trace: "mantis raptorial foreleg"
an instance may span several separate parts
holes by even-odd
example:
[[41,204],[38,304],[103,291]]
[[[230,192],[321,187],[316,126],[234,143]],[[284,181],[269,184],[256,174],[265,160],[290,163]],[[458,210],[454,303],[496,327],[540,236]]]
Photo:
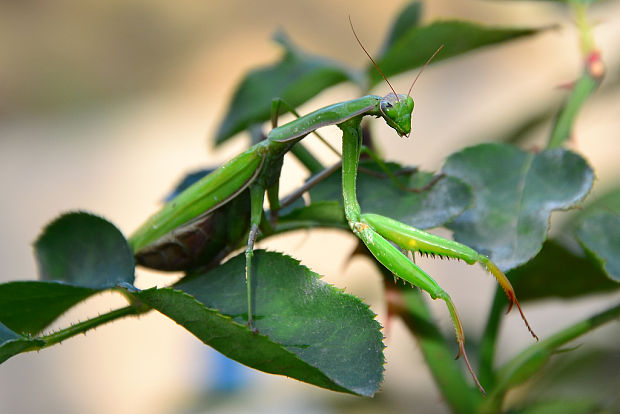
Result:
[[406,250],[462,260],[469,264],[479,263],[494,276],[506,294],[510,303],[509,303],[508,313],[515,304],[531,335],[538,340],[538,338],[527,321],[517,299],[513,288],[510,282],[503,272],[486,256],[463,244],[450,240],[445,239],[412,227],[387,217],[375,214],[362,214],[361,221],[370,226],[382,235]]
[[522,311],[510,282],[497,266],[485,256],[462,244],[427,233],[386,217],[374,214],[362,214],[356,195],[356,177],[361,147],[361,118],[357,117],[339,125],[343,132],[343,155],[342,162],[343,180],[342,184],[345,214],[351,230],[361,239],[378,261],[395,275],[426,291],[434,299],[441,299],[446,303],[455,329],[459,350],[457,357],[463,355],[468,369],[479,389],[484,392],[468,360],[464,346],[465,339],[462,325],[454,304],[448,294],[428,275],[391,243],[391,241],[405,250],[436,254],[461,259],[470,264],[479,262],[494,275],[506,293],[512,306],[515,303],[529,331],[537,339]]

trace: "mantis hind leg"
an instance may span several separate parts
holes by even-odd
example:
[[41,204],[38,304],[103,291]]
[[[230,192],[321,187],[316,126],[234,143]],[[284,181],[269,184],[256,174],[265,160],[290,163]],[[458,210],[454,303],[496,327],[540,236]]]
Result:
[[251,208],[250,229],[248,237],[247,247],[245,253],[246,262],[245,273],[246,284],[247,304],[247,322],[248,326],[251,330],[256,331],[254,324],[253,311],[254,305],[252,285],[252,279],[253,271],[252,264],[254,245],[258,235],[259,227],[263,213],[263,206],[265,190],[261,185],[254,185],[250,187],[251,201]]

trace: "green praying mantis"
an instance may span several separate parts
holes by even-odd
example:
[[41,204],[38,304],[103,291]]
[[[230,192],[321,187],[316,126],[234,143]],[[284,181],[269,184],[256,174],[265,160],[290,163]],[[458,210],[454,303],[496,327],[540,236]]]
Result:
[[[279,211],[278,185],[284,155],[306,136],[325,126],[336,125],[342,132],[342,190],[345,216],[350,229],[365,245],[378,261],[396,276],[428,292],[432,299],[442,299],[448,308],[455,330],[459,351],[457,357],[463,356],[468,370],[479,389],[485,393],[469,362],[464,348],[465,338],[463,328],[453,301],[435,280],[414,263],[405,253],[416,252],[464,260],[468,264],[479,263],[493,275],[505,292],[510,303],[509,311],[515,304],[526,326],[534,338],[538,339],[524,315],[511,284],[503,272],[486,256],[462,244],[425,232],[384,216],[362,212],[356,193],[356,182],[360,155],[363,149],[361,123],[365,116],[381,117],[400,137],[408,137],[411,131],[411,118],[414,102],[410,95],[417,78],[413,82],[407,94],[397,94],[383,73],[359,40],[351,23],[355,38],[393,91],[384,97],[370,95],[324,107],[271,130],[265,139],[251,147],[190,186],[147,220],[128,240],[140,263],[166,269],[183,268],[188,262],[167,263],[170,258],[162,256],[161,245],[182,251],[182,256],[191,258],[191,252],[186,251],[194,243],[204,246],[217,237],[214,247],[219,261],[239,244],[234,242],[247,234],[246,251],[247,320],[249,328],[253,329],[252,279],[252,261],[254,247],[264,215],[263,206],[266,193],[272,213]],[[238,221],[241,225],[217,229],[218,223],[228,223]]]

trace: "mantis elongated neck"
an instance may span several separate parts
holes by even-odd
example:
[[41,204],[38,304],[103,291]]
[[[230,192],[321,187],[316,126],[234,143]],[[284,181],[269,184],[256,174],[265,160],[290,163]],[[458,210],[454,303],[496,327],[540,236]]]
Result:
[[325,107],[310,113],[272,130],[268,136],[268,141],[284,142],[297,141],[315,130],[328,125],[339,125],[348,120],[363,115],[380,115],[379,104],[382,98],[374,95],[369,95],[356,99],[339,103]]

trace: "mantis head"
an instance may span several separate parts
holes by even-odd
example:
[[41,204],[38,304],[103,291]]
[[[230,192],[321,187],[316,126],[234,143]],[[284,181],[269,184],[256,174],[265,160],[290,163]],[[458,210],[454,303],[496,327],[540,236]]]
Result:
[[397,94],[384,73],[363,45],[356,33],[350,15],[349,22],[354,36],[360,46],[384,79],[392,91],[392,92],[381,99],[380,104],[380,113],[390,127],[391,127],[401,136],[408,137],[411,131],[411,114],[414,106],[414,102],[410,95],[413,87],[419,77],[425,68],[443,47],[441,44],[433,55],[427,60],[418,73],[411,86],[407,95],[401,94]]
[[380,110],[381,116],[385,119],[386,123],[396,131],[398,135],[408,137],[411,130],[411,115],[414,105],[413,99],[408,95],[401,94],[397,96],[392,92],[381,99],[380,104]]

